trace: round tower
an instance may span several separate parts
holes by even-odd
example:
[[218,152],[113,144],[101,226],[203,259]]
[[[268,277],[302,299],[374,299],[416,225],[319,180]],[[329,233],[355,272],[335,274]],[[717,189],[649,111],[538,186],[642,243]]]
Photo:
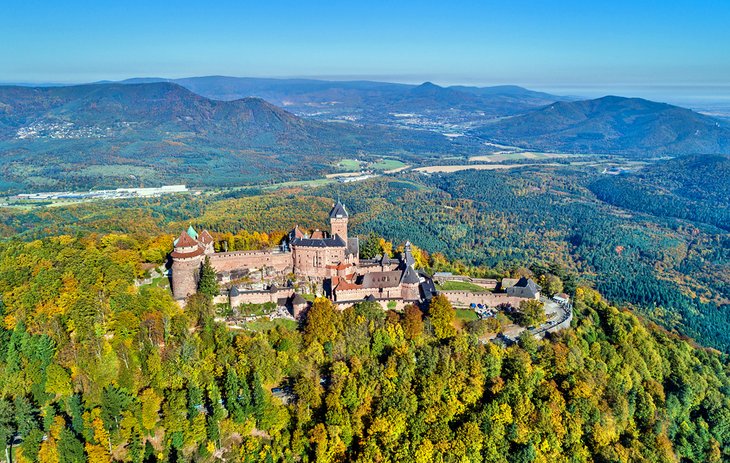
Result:
[[174,243],[174,249],[171,254],[172,260],[172,285],[173,295],[175,299],[183,299],[197,291],[198,282],[202,261],[205,251],[201,245],[186,232],[182,232],[178,239]]

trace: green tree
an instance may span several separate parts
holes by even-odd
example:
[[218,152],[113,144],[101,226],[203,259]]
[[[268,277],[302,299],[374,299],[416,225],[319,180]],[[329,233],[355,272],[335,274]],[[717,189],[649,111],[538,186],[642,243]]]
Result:
[[6,461],[11,462],[9,454],[11,448],[10,446],[14,438],[16,432],[15,419],[15,411],[12,402],[0,397],[0,442],[3,446],[6,457]]
[[77,438],[72,431],[67,428],[63,428],[60,433],[58,444],[59,463],[86,463],[86,457],[83,444]]
[[210,259],[206,256],[201,268],[198,286],[198,292],[211,299],[219,294],[219,289],[215,271],[210,263]]
[[366,259],[371,259],[375,257],[381,253],[381,249],[380,238],[376,233],[370,232],[365,239],[360,241],[360,257]]
[[251,388],[252,392],[251,395],[253,412],[259,422],[263,418],[266,411],[266,397],[260,376],[257,371],[252,374]]
[[444,295],[440,294],[431,299],[429,306],[429,315],[436,339],[443,339],[452,337],[456,334],[456,330],[453,324],[455,317],[455,311],[450,302]]
[[520,334],[517,339],[518,345],[527,352],[532,355],[536,353],[538,346],[537,340],[535,338],[528,330],[523,330]]
[[546,316],[543,303],[534,299],[528,299],[520,302],[519,310],[516,316],[517,321],[521,326],[530,327],[534,327],[543,324],[546,320]]
[[542,289],[544,293],[550,296],[554,296],[555,294],[563,292],[563,283],[561,279],[557,276],[553,274],[545,274],[540,278],[540,282]]

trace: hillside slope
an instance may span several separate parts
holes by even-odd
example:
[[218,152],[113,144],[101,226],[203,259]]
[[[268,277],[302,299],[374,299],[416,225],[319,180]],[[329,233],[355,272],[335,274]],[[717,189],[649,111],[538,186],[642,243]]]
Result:
[[[143,273],[143,256],[161,240],[113,234],[105,236],[53,237],[31,243],[18,242],[0,243],[0,367],[0,435],[6,445],[18,435],[13,461],[50,461],[64,454],[64,461],[211,461],[214,455],[229,462],[348,461],[538,462],[577,463],[621,461],[715,463],[730,459],[730,371],[725,357],[647,324],[629,312],[610,306],[593,289],[576,289],[574,327],[540,342],[528,336],[511,348],[480,340],[471,330],[440,333],[431,328],[447,322],[411,306],[403,315],[366,302],[341,310],[322,297],[316,300],[299,330],[283,324],[232,330],[218,321],[211,301],[193,296],[182,310],[166,290],[152,285],[137,287],[133,281]],[[453,319],[455,311],[448,305],[441,311]]]
[[632,174],[605,176],[590,184],[590,189],[603,201],[641,213],[647,213],[662,217],[673,217],[702,222],[730,231],[730,155],[693,155],[669,160],[664,162],[652,164]]
[[[6,185],[22,187],[55,188],[87,187],[126,184],[119,180],[132,176],[145,178],[152,183],[163,181],[185,181],[197,184],[227,183],[272,178],[306,177],[320,171],[334,161],[333,157],[396,154],[404,158],[448,152],[479,151],[478,145],[465,140],[451,141],[435,132],[389,129],[338,123],[325,123],[301,118],[257,98],[246,98],[230,101],[210,100],[173,83],[153,82],[140,84],[105,84],[47,88],[0,87],[0,168]],[[88,177],[84,173],[89,167],[98,165]],[[92,178],[101,172],[103,179]]]
[[476,129],[473,134],[496,142],[534,149],[579,153],[604,153],[645,156],[685,154],[730,153],[730,126],[724,122],[683,108],[636,98],[609,96],[600,99],[568,102],[558,102],[526,114],[505,119]]

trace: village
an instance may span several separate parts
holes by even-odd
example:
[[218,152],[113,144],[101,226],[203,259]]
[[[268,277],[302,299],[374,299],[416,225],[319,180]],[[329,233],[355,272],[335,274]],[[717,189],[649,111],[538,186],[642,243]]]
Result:
[[[181,303],[197,291],[202,266],[205,261],[214,269],[220,290],[213,302],[228,309],[221,314],[221,319],[234,329],[251,322],[263,320],[300,320],[316,297],[326,297],[337,307],[342,309],[364,301],[379,304],[383,310],[401,311],[410,303],[425,309],[434,296],[443,295],[466,321],[498,319],[503,328],[492,337],[511,344],[526,329],[536,337],[568,327],[573,316],[569,297],[561,293],[549,297],[541,293],[542,288],[530,278],[481,279],[441,272],[431,275],[417,268],[410,242],[406,242],[399,256],[394,258],[383,255],[368,259],[360,258],[359,239],[348,235],[349,214],[344,204],[337,200],[329,214],[330,230],[303,230],[296,224],[277,248],[271,249],[215,252],[213,236],[206,229],[199,233],[191,226],[176,239],[171,257],[171,278],[173,295]],[[543,312],[536,319],[539,323],[512,323],[523,308],[529,306]]]

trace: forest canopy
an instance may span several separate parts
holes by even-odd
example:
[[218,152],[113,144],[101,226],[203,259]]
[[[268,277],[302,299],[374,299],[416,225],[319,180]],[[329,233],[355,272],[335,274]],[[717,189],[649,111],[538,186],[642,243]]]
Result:
[[[74,462],[287,461],[543,462],[654,461],[720,462],[730,458],[730,373],[725,355],[696,347],[689,342],[606,302],[594,289],[576,288],[573,327],[548,339],[505,347],[480,341],[469,332],[447,327],[451,309],[447,304],[388,313],[364,303],[339,312],[325,299],[317,299],[300,329],[279,327],[265,331],[232,331],[214,319],[214,309],[206,297],[192,297],[183,310],[164,289],[134,284],[143,273],[144,254],[156,239],[136,240],[124,235],[90,235],[79,237],[60,236],[29,242],[12,241],[0,244],[0,288],[3,324],[0,334],[0,438],[7,447],[14,441],[13,462]],[[290,392],[289,404],[271,392],[274,387]]]

